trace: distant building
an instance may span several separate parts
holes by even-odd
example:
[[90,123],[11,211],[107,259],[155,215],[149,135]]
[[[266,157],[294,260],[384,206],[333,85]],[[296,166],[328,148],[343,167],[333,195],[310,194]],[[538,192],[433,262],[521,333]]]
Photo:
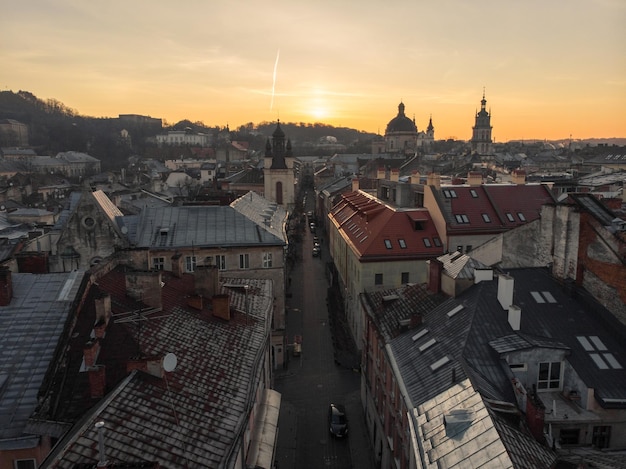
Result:
[[13,119],[0,119],[0,146],[4,147],[17,146],[27,146],[29,143],[28,126],[25,124]]
[[172,131],[169,131],[165,134],[156,135],[157,145],[162,146],[166,145],[171,146],[198,146],[203,147],[211,145],[212,139],[210,135],[201,133],[194,133],[183,130],[176,130]]
[[34,172],[38,172],[44,174],[61,174],[67,177],[84,177],[100,173],[101,169],[101,162],[96,158],[84,153],[72,151],[58,153],[55,157],[45,156],[38,156],[32,157],[27,160],[28,167]]
[[483,97],[481,101],[481,109],[476,113],[471,142],[471,151],[480,155],[493,155],[492,128],[490,120],[491,118],[491,112],[486,110],[486,102],[485,95],[483,92]]
[[132,114],[120,114],[118,117],[121,122],[137,125],[150,126],[157,126],[162,129],[162,119],[158,118],[154,118],[147,116]]
[[397,116],[390,120],[386,128],[384,140],[380,140],[373,143],[372,153],[400,153],[408,156],[414,154],[416,150],[429,146],[434,140],[434,128],[431,117],[426,131],[419,131],[415,122],[415,118],[411,119],[405,115],[405,106],[402,101],[398,106],[398,112]]

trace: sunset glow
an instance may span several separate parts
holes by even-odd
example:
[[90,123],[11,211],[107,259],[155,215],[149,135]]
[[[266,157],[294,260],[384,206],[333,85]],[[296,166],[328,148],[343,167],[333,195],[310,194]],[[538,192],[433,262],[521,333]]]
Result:
[[395,116],[400,100],[406,105],[406,112],[423,131],[432,115],[436,139],[469,139],[484,88],[496,142],[524,138],[554,139],[626,136],[626,2],[618,0],[574,0],[567,2],[532,0],[526,2],[445,0],[438,2],[400,0],[347,2],[342,0],[307,2],[267,1],[260,4],[243,0],[181,3],[148,0],[97,2],[35,0],[12,3],[0,17],[1,90],[28,91],[41,99],[55,99],[82,115],[110,118],[129,113],[161,118],[171,124],[184,119],[233,128],[251,121],[318,122],[372,132],[383,132],[388,121]]

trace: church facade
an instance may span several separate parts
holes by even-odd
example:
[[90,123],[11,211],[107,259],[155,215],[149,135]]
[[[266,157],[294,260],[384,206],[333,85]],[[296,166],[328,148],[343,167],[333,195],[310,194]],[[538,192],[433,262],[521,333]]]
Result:
[[373,143],[373,153],[388,153],[386,154],[400,153],[409,156],[414,154],[416,150],[427,148],[434,140],[434,129],[431,116],[426,131],[419,131],[415,122],[415,118],[411,119],[405,115],[405,104],[401,101],[398,107],[398,114],[388,122],[384,135],[384,139]]
[[275,130],[272,135],[272,138],[267,140],[264,161],[264,169],[263,173],[264,181],[264,197],[269,200],[284,207],[287,211],[291,211],[295,204],[295,190],[294,159],[290,140],[285,138],[285,134],[278,122]]

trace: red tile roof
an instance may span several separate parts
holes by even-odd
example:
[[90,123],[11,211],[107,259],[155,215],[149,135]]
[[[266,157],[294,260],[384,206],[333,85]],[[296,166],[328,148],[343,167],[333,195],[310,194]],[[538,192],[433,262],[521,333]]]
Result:
[[495,184],[478,186],[460,185],[441,186],[436,192],[436,196],[439,206],[447,221],[448,232],[462,232],[499,233],[529,222],[539,218],[542,205],[556,201],[546,185],[534,184],[519,185]]
[[429,213],[426,209],[399,210],[392,208],[361,192],[351,192],[342,196],[342,200],[333,209],[330,216],[340,232],[363,262],[402,259],[424,259],[434,257],[443,254],[443,247]]

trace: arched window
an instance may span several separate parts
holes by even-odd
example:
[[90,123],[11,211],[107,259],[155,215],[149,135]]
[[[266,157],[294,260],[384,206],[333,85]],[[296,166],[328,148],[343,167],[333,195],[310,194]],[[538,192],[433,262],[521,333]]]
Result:
[[278,181],[276,184],[276,203],[280,205],[284,204],[283,203],[282,182]]

